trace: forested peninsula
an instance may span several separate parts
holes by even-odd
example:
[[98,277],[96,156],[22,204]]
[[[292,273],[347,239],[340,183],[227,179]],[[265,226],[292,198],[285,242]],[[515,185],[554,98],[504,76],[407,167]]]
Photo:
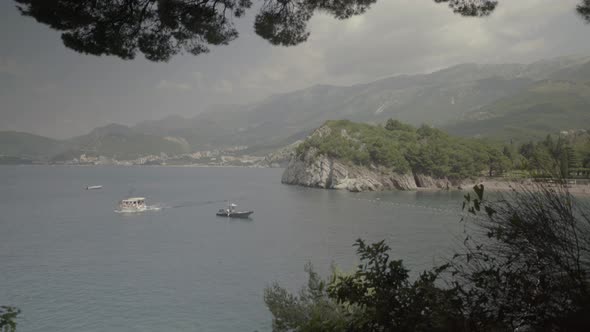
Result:
[[530,179],[534,178],[553,177],[558,174],[565,178],[576,177],[587,177],[590,158],[590,145],[586,131],[564,132],[554,137],[550,135],[543,141],[536,142],[506,143],[481,139],[452,136],[439,129],[424,125],[418,128],[390,119],[384,126],[353,122],[346,120],[328,121],[300,144],[282,176],[282,183],[330,189],[345,189],[354,192],[388,190],[415,190],[419,188],[429,188],[452,189],[493,177]]

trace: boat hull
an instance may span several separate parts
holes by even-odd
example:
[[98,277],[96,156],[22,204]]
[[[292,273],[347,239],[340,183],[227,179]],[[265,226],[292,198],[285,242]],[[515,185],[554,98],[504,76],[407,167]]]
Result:
[[99,185],[95,186],[90,186],[86,187],[86,190],[93,190],[102,189],[103,186],[102,185]]
[[118,211],[124,213],[134,213],[147,211],[147,207],[146,206],[142,206],[142,207],[133,208],[125,207],[119,207]]
[[220,212],[216,213],[217,216],[231,218],[249,218],[253,211],[242,211],[238,212],[228,212],[230,213],[224,212]]

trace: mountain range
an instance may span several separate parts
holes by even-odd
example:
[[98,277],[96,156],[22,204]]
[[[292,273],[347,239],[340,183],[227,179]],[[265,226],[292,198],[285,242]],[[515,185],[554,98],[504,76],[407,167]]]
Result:
[[248,146],[247,153],[263,153],[291,143],[304,137],[328,120],[341,119],[371,123],[381,123],[390,118],[415,125],[426,124],[444,129],[453,134],[501,139],[528,140],[569,129],[589,129],[590,117],[590,56],[567,56],[535,62],[531,64],[461,64],[428,74],[402,75],[350,86],[315,85],[309,88],[270,97],[260,102],[246,105],[218,105],[190,118],[171,116],[157,121],[145,121],[130,127],[115,124],[95,129],[89,134],[67,140],[60,141],[24,133],[0,132],[0,155],[66,159],[84,153],[120,158],[128,158],[158,153],[176,154],[201,150],[222,149],[238,146]]

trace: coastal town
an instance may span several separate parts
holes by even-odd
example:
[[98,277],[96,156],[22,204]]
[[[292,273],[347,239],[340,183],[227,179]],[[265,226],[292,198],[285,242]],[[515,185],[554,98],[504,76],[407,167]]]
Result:
[[198,151],[189,153],[175,154],[164,153],[143,155],[134,158],[127,156],[120,157],[114,156],[107,156],[93,152],[82,152],[78,155],[63,157],[39,159],[25,156],[4,156],[0,153],[0,164],[39,165],[63,165],[96,166],[103,165],[126,166],[194,166],[221,167],[225,166],[238,167],[249,167],[276,168],[285,167],[294,152],[295,147],[301,142],[297,142],[292,146],[288,146],[264,155],[254,155],[246,153],[248,146],[236,146],[223,149],[217,149]]
[[129,160],[120,160],[116,158],[103,156],[102,155],[96,156],[82,153],[79,157],[63,161],[55,161],[47,162],[52,164],[73,165],[107,165],[130,166],[144,165],[145,166],[164,166],[168,165],[173,166],[239,166],[262,167],[270,167],[268,166],[262,166],[265,160],[265,157],[245,155],[230,155],[224,154],[224,151],[216,150],[210,151],[203,151],[178,155],[169,155],[165,153],[161,153],[158,155],[148,155]]

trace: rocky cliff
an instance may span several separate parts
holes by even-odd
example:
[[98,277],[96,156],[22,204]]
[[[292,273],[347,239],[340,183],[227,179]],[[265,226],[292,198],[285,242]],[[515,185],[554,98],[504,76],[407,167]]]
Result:
[[345,189],[350,191],[415,190],[421,188],[450,189],[469,184],[470,180],[451,180],[454,179],[475,179],[490,171],[492,160],[502,153],[497,147],[469,139],[453,137],[440,130],[426,126],[415,128],[395,120],[389,120],[384,126],[356,123],[346,120],[327,121],[295,149],[282,177],[282,183],[330,189]]
[[429,188],[448,189],[459,186],[459,182],[446,179],[435,179],[429,176],[411,173],[399,174],[385,168],[376,166],[366,167],[352,165],[324,155],[318,155],[316,150],[312,148],[301,155],[292,158],[282,176],[282,183],[293,185],[330,189],[344,189],[352,192],[394,190],[415,190],[419,188]]

